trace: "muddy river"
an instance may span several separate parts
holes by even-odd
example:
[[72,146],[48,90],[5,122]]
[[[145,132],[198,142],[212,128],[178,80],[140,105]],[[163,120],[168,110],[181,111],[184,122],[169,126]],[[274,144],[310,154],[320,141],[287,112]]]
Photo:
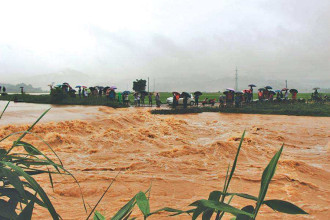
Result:
[[[209,192],[222,189],[228,164],[233,161],[241,134],[246,130],[246,136],[229,191],[248,193],[257,196],[259,191],[262,172],[274,154],[284,142],[285,146],[277,170],[269,189],[266,199],[282,199],[292,202],[307,211],[311,215],[297,216],[275,213],[270,208],[262,207],[258,219],[329,219],[330,189],[329,157],[330,153],[330,117],[312,117],[208,113],[175,116],[151,115],[148,108],[113,109],[106,107],[84,107],[64,106],[66,107],[18,103],[12,103],[0,121],[0,137],[25,129],[45,110],[52,107],[50,111],[33,130],[50,144],[62,160],[66,169],[70,170],[80,182],[86,202],[89,206],[93,206],[119,171],[120,173],[110,190],[97,209],[109,219],[121,207],[140,190],[147,190],[152,182],[151,199],[151,210],[166,207],[189,209],[188,205],[198,199],[207,199]],[[77,185],[67,176],[53,176],[55,190],[53,192],[47,175],[37,178],[48,193],[57,211],[63,219],[86,219],[86,215]],[[24,139],[31,142],[40,149],[51,154],[47,147],[34,137],[29,135]],[[50,219],[49,214],[40,207],[36,207],[33,219]],[[234,197],[231,204],[241,208],[252,202]],[[150,219],[191,219],[187,216],[167,217],[166,213],[154,216]],[[9,147],[13,139],[3,142],[2,147]],[[142,219],[140,214],[136,208],[132,216]],[[229,219],[233,216],[227,214],[224,219]],[[1,102],[0,108],[6,104]]]

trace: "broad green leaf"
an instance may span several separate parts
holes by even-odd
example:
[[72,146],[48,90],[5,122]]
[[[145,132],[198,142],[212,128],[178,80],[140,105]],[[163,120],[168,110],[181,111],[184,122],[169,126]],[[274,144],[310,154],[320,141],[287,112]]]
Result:
[[276,211],[289,214],[309,214],[303,210],[295,205],[289,202],[280,200],[268,200],[264,201],[264,203],[271,208]]
[[278,152],[276,153],[267,166],[264,171],[262,177],[261,181],[261,185],[260,189],[257,204],[254,213],[254,217],[255,219],[257,215],[260,207],[263,204],[265,196],[266,196],[269,185],[272,178],[274,176],[277,164],[283,149],[283,144],[282,146]]
[[132,213],[132,211],[127,215],[126,216],[123,220],[128,220],[130,216]]
[[10,183],[19,193],[24,199],[25,201],[27,198],[25,192],[24,187],[20,179],[18,174],[14,171],[14,172],[9,169],[2,167],[1,169],[0,167],[0,172],[6,176]]
[[215,209],[216,210],[230,213],[236,216],[239,214],[243,214],[248,216],[253,217],[253,215],[249,213],[236,208],[227,204],[216,201],[202,200],[198,200],[199,204],[197,205],[202,205],[203,207]]
[[[239,214],[239,215],[236,216],[236,220],[252,220],[252,218],[248,216]],[[247,212],[253,214],[254,208],[253,206],[249,205],[250,206],[246,206],[241,209],[242,210]]]
[[150,212],[149,200],[147,198],[145,194],[141,190],[136,196],[136,202],[139,208],[143,214],[144,216],[148,216]]
[[[16,219],[17,215],[15,212],[16,211],[11,211],[10,204],[8,204],[8,202],[4,200],[0,199],[0,217],[1,217],[9,219]],[[1,219],[3,218],[0,218]]]
[[49,212],[54,220],[58,220],[59,219],[58,215],[55,210],[47,195],[42,188],[34,179],[34,178],[29,175],[21,168],[9,162],[5,162],[1,161],[0,162],[1,163],[7,166],[8,166],[17,172],[17,174],[18,174],[24,177],[33,188],[39,195],[43,201],[49,211]]
[[[220,198],[222,194],[218,191],[214,191],[210,193],[209,196],[208,200],[213,201],[219,201]],[[208,209],[204,211],[202,217],[203,220],[207,220],[211,219],[212,216],[215,210],[213,209]]]
[[0,156],[5,155],[7,152],[5,149],[0,149]]
[[185,211],[177,209],[169,208],[170,207],[166,207],[161,209],[160,209],[150,213],[148,216],[152,216],[151,215],[159,213],[164,211],[169,212],[176,213],[171,215],[171,216],[178,215],[186,213],[188,214],[194,212],[195,209],[193,209]]
[[23,146],[26,151],[27,152],[32,155],[41,155],[41,152],[36,148],[32,145],[26,142],[20,141],[19,141],[14,144],[17,146]]
[[34,203],[32,200],[23,210],[19,215],[17,219],[18,220],[27,220],[32,219],[32,216],[34,207]]
[[[22,200],[20,195],[18,191],[16,189],[12,188],[0,188],[0,195],[5,196],[7,196],[9,198],[13,198],[18,199],[18,201],[22,203],[27,204],[27,202]],[[34,195],[28,191],[25,190],[25,194],[27,198],[27,200],[33,201],[33,202],[38,204],[40,206],[45,207],[44,203],[40,200]]]
[[135,200],[136,196],[134,196],[131,200],[120,209],[111,219],[112,220],[121,220],[123,218],[132,210],[136,203],[135,204]]
[[192,220],[193,220],[197,219],[200,214],[202,214],[206,209],[207,211],[207,207],[202,206],[204,205],[199,204],[196,209],[195,209],[193,213]]
[[102,214],[97,211],[95,211],[94,215],[93,220],[106,220],[106,219]]

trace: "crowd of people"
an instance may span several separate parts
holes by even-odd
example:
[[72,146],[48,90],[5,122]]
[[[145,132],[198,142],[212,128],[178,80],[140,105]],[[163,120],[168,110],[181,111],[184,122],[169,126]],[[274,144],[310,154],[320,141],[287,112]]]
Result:
[[[257,86],[251,84],[249,85],[250,88],[242,91],[236,91],[233,89],[229,88],[224,92],[223,93],[224,95],[219,97],[219,102],[221,107],[225,106],[231,106],[236,105],[234,106],[239,107],[244,103],[250,103],[254,102],[253,97],[253,88]],[[289,99],[289,95],[290,93],[292,97],[291,97],[293,101],[296,101],[297,99],[298,90],[294,89],[283,88],[283,89],[274,91],[271,86],[266,86],[262,88],[259,88],[257,93],[258,97],[258,102],[280,102],[285,101]]]
[[[92,97],[105,97],[112,101],[117,101],[122,103],[128,106],[129,104],[129,96],[131,93],[130,91],[116,92],[117,88],[116,86],[105,86],[107,87],[99,86],[89,87],[77,85],[75,88],[71,87],[69,83],[65,83],[54,86],[49,84],[51,93],[57,91],[67,95],[71,97],[83,98]],[[153,93],[149,93],[145,91],[141,91],[133,93],[134,101],[134,106],[146,106],[145,99],[148,98],[148,106],[153,106]],[[159,93],[155,93],[155,103],[158,108],[161,104],[160,96]]]
[[[240,107],[244,104],[255,102],[286,102],[291,94],[291,101],[297,101],[298,90],[285,88],[279,90],[275,90],[270,86],[266,86],[258,89],[257,92],[258,99],[254,101],[253,97],[254,89],[257,85],[250,84],[248,89],[241,91],[236,91],[232,88],[228,88],[219,96],[219,107],[233,107],[231,106]],[[104,96],[113,101],[116,100],[128,106],[130,102],[129,99],[130,91],[116,92],[117,87],[113,86],[108,86],[104,87],[100,86],[91,87],[81,86],[76,86],[74,90],[68,83],[64,83],[53,88],[51,85],[51,90],[57,89],[73,97],[85,98],[90,96],[99,97]],[[201,91],[197,91],[192,94],[185,92],[182,93],[174,92],[171,100],[168,104],[175,108],[180,104],[185,108],[189,105],[199,106],[200,102],[199,100],[202,95]],[[160,93],[151,93],[144,91],[141,91],[133,93],[134,102],[134,106],[153,106],[153,98],[157,107],[161,105]],[[206,98],[201,102],[202,106],[209,105],[214,106],[217,101],[218,100]],[[319,99],[320,97],[318,90],[320,88],[314,88],[315,91],[312,95],[312,99]]]

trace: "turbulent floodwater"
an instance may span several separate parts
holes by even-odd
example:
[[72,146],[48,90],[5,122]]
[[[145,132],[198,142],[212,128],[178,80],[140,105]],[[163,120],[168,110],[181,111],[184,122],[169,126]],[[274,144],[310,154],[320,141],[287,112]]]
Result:
[[[247,131],[231,186],[229,192],[243,192],[258,196],[261,176],[263,170],[277,150],[285,143],[285,147],[278,168],[268,191],[267,199],[283,199],[294,203],[311,214],[307,216],[293,216],[275,213],[269,208],[263,206],[258,219],[328,219],[330,202],[329,159],[330,118],[320,117],[307,117],[206,113],[194,115],[181,115],[173,116],[151,115],[147,109],[138,108],[121,109],[117,110],[106,107],[54,107],[34,130],[51,144],[62,160],[65,167],[73,173],[80,183],[87,203],[92,207],[119,171],[121,173],[97,209],[108,218],[140,190],[146,190],[152,181],[151,200],[151,211],[166,206],[183,209],[189,209],[188,205],[196,200],[208,197],[209,192],[222,189],[228,164],[233,161],[242,131]],[[52,190],[47,176],[37,178],[49,194],[56,209],[63,219],[82,219],[86,218],[78,187],[70,177],[54,176],[54,193]],[[49,105],[11,104],[1,120],[0,138],[14,131],[25,130]],[[37,206],[33,219],[50,219],[49,213]],[[30,135],[24,138],[43,150],[50,153],[46,146]],[[251,203],[247,200],[234,198],[231,204],[237,207],[242,207]],[[164,213],[150,219],[189,219],[189,216],[169,217]],[[139,212],[135,211],[132,215],[141,218]],[[9,147],[11,142],[6,140],[5,147]],[[224,219],[230,219],[230,214]]]

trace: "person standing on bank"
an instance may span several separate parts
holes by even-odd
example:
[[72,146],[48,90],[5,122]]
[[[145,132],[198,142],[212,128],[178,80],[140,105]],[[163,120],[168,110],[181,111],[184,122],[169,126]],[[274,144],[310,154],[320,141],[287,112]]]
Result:
[[149,106],[152,107],[152,93],[149,93],[148,98],[149,102]]

